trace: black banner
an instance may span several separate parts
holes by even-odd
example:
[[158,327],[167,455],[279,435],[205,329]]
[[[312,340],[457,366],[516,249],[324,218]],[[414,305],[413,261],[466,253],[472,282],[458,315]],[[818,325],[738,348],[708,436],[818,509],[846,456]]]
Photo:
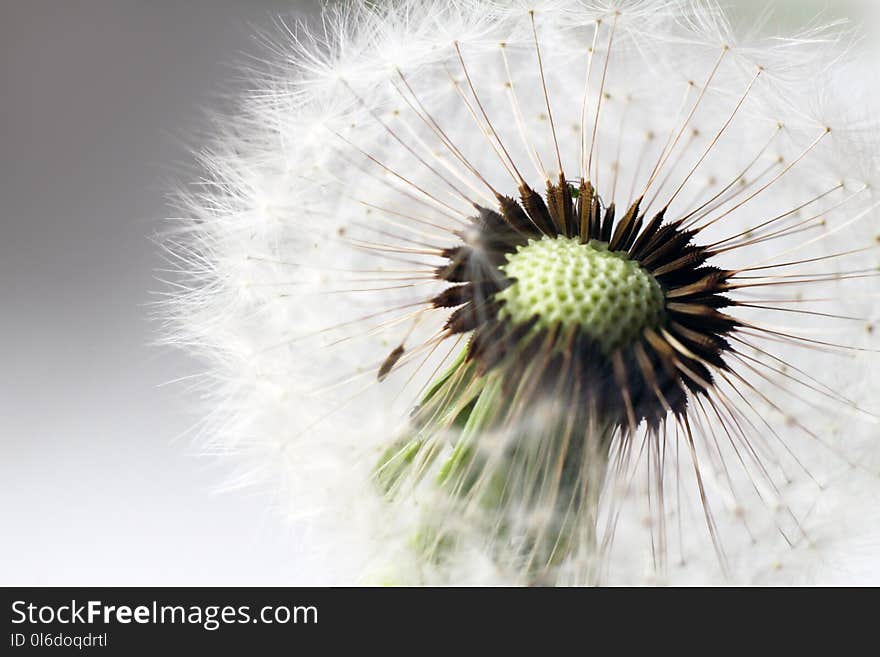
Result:
[[[663,651],[698,636],[731,648],[741,640],[773,636],[783,627],[831,627],[831,612],[795,604],[802,594],[794,591],[694,590],[571,589],[231,588],[0,588],[5,632],[0,641],[0,655],[51,654],[124,655],[300,654],[350,654],[352,650],[369,654],[472,654],[475,645],[491,645],[490,655],[512,646],[523,652],[527,646],[541,654],[558,652],[572,645],[587,653],[617,646],[626,652],[644,641]],[[786,612],[798,612],[797,624],[786,623]],[[796,639],[787,632],[787,643]]]
[[194,653],[259,654],[261,649],[286,647],[291,654],[302,648],[330,649],[411,647],[416,653],[444,642],[453,654],[473,636],[487,636],[487,632],[513,636],[524,631],[570,630],[582,625],[589,609],[600,604],[601,591],[566,591],[499,589],[442,589],[210,588],[8,588],[2,590],[5,633],[0,654],[11,655],[39,652],[99,654],[186,654],[184,650],[198,650]]

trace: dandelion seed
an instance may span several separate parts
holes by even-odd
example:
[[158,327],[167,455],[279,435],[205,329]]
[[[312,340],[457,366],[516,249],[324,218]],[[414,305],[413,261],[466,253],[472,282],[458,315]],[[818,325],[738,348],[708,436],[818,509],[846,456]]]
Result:
[[[715,3],[672,0],[555,0],[525,4],[471,0],[447,4],[401,0],[380,6],[347,4],[327,9],[321,33],[286,26],[271,46],[285,64],[255,76],[261,91],[221,126],[222,136],[204,160],[212,179],[182,201],[191,216],[167,243],[168,258],[183,276],[167,304],[174,342],[198,351],[216,366],[205,381],[215,406],[201,429],[212,442],[251,453],[252,478],[281,476],[308,534],[318,582],[565,584],[688,582],[842,581],[854,571],[876,578],[880,565],[855,555],[878,536],[870,523],[880,492],[876,389],[877,226],[875,125],[854,115],[857,73],[839,57],[843,39],[831,25],[778,40],[738,35]],[[835,95],[844,76],[852,88]]]

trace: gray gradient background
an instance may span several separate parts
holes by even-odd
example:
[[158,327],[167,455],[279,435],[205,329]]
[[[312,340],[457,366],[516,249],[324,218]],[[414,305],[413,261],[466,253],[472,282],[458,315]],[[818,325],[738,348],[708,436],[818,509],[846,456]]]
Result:
[[[261,491],[215,492],[225,476],[222,465],[200,456],[181,434],[194,422],[181,387],[158,385],[199,369],[181,353],[149,346],[157,328],[147,317],[151,291],[160,288],[152,273],[161,263],[149,237],[161,228],[160,219],[169,213],[163,201],[174,180],[186,180],[187,149],[201,121],[200,108],[215,104],[218,91],[229,87],[242,52],[260,52],[251,37],[252,25],[267,25],[278,11],[313,11],[318,2],[307,0],[0,0],[0,585],[294,584],[296,541],[272,509],[271,495]],[[840,12],[843,2],[816,3]]]
[[[0,0],[0,389],[0,585],[151,584],[291,584],[293,540],[271,510],[271,499],[262,491],[216,493],[226,474],[218,463],[198,456],[196,447],[180,436],[193,422],[181,387],[158,385],[198,369],[180,353],[149,346],[158,327],[148,319],[149,292],[159,289],[153,271],[162,264],[149,237],[161,228],[159,219],[169,213],[163,202],[175,179],[189,180],[183,166],[203,108],[216,103],[218,91],[228,88],[243,52],[257,52],[252,25],[268,25],[274,13],[293,5],[282,0],[235,2],[229,0]],[[294,6],[315,8],[317,2],[299,2]]]

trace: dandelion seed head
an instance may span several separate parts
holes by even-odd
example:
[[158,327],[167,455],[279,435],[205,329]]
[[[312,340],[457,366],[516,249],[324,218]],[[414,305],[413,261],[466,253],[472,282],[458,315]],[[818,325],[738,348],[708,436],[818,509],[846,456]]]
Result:
[[872,91],[858,89],[865,65],[848,57],[858,49],[838,25],[812,24],[793,34],[767,38],[766,26],[744,32],[713,2],[674,0],[556,0],[508,3],[474,0],[446,3],[399,0],[381,4],[337,3],[315,27],[285,24],[265,39],[270,62],[234,115],[216,120],[216,139],[200,156],[205,178],[179,193],[180,214],[163,244],[174,278],[163,310],[168,340],[197,354],[211,366],[195,388],[209,406],[199,432],[208,453],[235,454],[243,469],[236,485],[272,481],[303,536],[304,581],[323,583],[583,584],[840,582],[878,574],[868,554],[878,539],[868,530],[880,487],[876,397],[877,299],[877,132]]

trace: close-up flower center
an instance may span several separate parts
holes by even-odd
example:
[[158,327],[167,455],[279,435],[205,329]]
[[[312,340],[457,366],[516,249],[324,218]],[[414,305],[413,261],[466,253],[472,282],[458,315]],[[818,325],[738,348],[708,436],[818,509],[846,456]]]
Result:
[[497,294],[496,298],[505,302],[499,315],[518,325],[537,317],[537,326],[544,328],[557,324],[567,327],[577,326],[598,343],[606,354],[633,341],[646,328],[656,328],[662,320],[664,308],[664,293],[654,277],[624,253],[610,251],[607,244],[596,240],[582,243],[579,238],[558,237],[532,240],[508,256],[508,262],[500,268],[515,283]]
[[210,370],[187,385],[215,403],[198,429],[213,451],[261,455],[251,472],[276,475],[296,513],[327,535],[339,553],[312,551],[342,573],[334,582],[535,585],[678,583],[793,581],[817,563],[826,524],[847,540],[855,539],[851,502],[878,496],[877,368],[878,190],[880,147],[873,71],[844,55],[857,40],[831,23],[772,33],[769,13],[726,12],[716,0],[371,1],[341,0],[329,4],[314,28],[285,25],[278,38],[266,35],[268,68],[256,70],[253,92],[201,157],[209,170],[179,192],[185,213],[169,233],[166,259],[182,273],[168,291],[168,341],[209,360]]

